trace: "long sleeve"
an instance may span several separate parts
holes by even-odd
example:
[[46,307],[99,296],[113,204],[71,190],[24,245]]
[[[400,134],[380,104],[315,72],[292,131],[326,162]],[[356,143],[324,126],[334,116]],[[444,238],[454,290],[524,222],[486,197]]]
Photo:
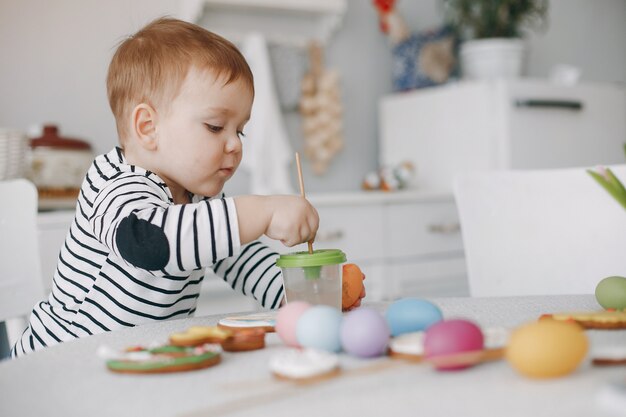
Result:
[[284,293],[282,274],[281,270],[275,264],[278,254],[258,240],[244,246],[238,255],[218,261],[213,267],[213,271],[224,280],[235,290],[241,292],[245,295],[251,295],[260,302],[263,307],[274,309],[279,307]]
[[113,253],[134,267],[151,271],[160,271],[164,274],[175,275],[184,272],[214,265],[218,260],[232,256],[239,251],[240,246],[237,216],[234,201],[230,198],[203,200],[197,203],[173,205],[167,203],[168,197],[161,188],[152,183],[150,178],[139,175],[123,175],[108,184],[106,188],[100,191],[93,203],[93,211],[89,221],[93,235]]

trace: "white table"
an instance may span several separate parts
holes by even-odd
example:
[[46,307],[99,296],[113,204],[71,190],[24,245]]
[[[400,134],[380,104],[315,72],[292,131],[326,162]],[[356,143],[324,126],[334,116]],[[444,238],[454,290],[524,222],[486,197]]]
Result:
[[[183,330],[192,325],[214,325],[221,316],[212,316],[150,324],[65,343],[17,360],[0,362],[0,416],[7,416],[183,416],[370,416],[551,416],[611,416],[595,399],[597,392],[608,382],[626,378],[625,367],[597,368],[586,362],[572,375],[559,379],[537,381],[521,377],[504,361],[484,364],[461,372],[438,373],[426,364],[411,364],[395,361],[375,372],[354,373],[355,367],[372,366],[372,362],[341,355],[344,375],[313,386],[299,387],[272,379],[267,367],[268,359],[274,352],[284,348],[275,334],[267,335],[267,349],[251,352],[223,354],[223,362],[215,367],[194,372],[164,375],[120,375],[109,372],[96,354],[97,347],[104,345],[117,349],[134,345],[166,340],[170,333]],[[561,311],[599,309],[593,296],[539,296],[507,298],[456,298],[434,299],[447,317],[463,317],[472,319],[484,326],[498,325],[512,327],[537,318],[544,313]],[[376,307],[384,311],[385,305],[377,303]],[[392,361],[384,357],[381,362]]]

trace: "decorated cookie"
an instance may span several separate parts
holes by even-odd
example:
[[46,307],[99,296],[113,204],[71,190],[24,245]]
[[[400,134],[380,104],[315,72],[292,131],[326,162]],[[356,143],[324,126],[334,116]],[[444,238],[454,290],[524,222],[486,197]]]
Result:
[[626,330],[613,331],[593,330],[588,330],[586,333],[590,342],[590,356],[592,360],[592,364],[598,366],[626,365]]
[[285,380],[301,383],[313,383],[337,376],[340,371],[338,355],[326,351],[311,349],[288,349],[280,352],[271,357],[269,364],[270,370],[275,378]]
[[342,308],[346,309],[354,305],[354,304],[359,298],[363,290],[363,281],[364,275],[360,269],[356,264],[344,264],[342,268]]
[[424,333],[422,330],[417,332],[406,333],[391,339],[389,343],[389,356],[393,358],[406,360],[414,362],[420,362],[423,357],[424,347],[423,349]]
[[193,326],[183,332],[171,334],[169,340],[170,344],[176,346],[197,346],[209,343],[221,343],[232,335],[231,331],[214,326]]
[[585,329],[626,329],[626,312],[622,311],[593,311],[589,312],[566,312],[542,315],[541,319],[551,319],[559,321],[572,321],[577,323]]
[[222,342],[222,348],[224,351],[233,352],[247,351],[261,349],[265,347],[265,331],[260,328],[251,328],[245,329],[235,330],[231,332],[231,335]]
[[[424,331],[417,331],[419,332],[406,333],[391,339],[388,352],[390,357],[397,359],[402,359],[414,362],[419,362],[423,360],[424,346]],[[503,355],[508,339],[510,332],[508,329],[501,327],[488,327],[482,329],[484,338],[484,352],[481,359],[485,360],[496,359]]]
[[183,347],[167,345],[153,348],[137,347],[129,348],[122,352],[113,352],[106,348],[101,348],[98,353],[106,359],[106,367],[113,372],[120,373],[143,374],[181,372],[196,370],[213,366],[219,363],[221,358],[218,346],[208,344],[194,347]]
[[504,349],[506,346],[511,333],[509,329],[502,327],[487,327],[482,329],[484,338],[484,349],[489,350],[497,350]]
[[259,313],[247,315],[226,317],[218,321],[218,327],[229,330],[236,330],[250,328],[262,329],[266,332],[275,332],[276,312],[269,312],[267,313]]

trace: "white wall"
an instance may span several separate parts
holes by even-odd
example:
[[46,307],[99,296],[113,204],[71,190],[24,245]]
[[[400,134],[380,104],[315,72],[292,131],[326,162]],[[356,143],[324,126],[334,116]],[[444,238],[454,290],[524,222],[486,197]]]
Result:
[[[64,134],[89,139],[98,152],[108,151],[116,142],[114,122],[106,100],[105,79],[108,63],[117,42],[155,17],[167,14],[174,15],[179,11],[179,0],[19,0],[0,0],[0,126],[27,129],[33,125],[54,122],[60,125]],[[358,189],[364,173],[377,167],[377,99],[391,91],[390,54],[385,37],[379,33],[376,13],[369,0],[348,0],[349,9],[343,26],[326,52],[327,64],[340,70],[343,75],[342,88],[345,110],[345,150],[339,155],[326,176],[315,177],[304,163],[308,192]],[[547,33],[531,34],[528,74],[534,77],[546,77],[553,64],[566,63],[581,67],[584,80],[626,83],[626,0],[552,0],[550,4],[550,21]],[[400,0],[397,6],[412,29],[421,30],[433,27],[441,21],[439,0],[416,1]],[[296,149],[301,147],[297,121],[289,120],[290,129],[294,134],[292,140]]]
[[117,141],[114,120],[109,107],[106,95],[106,72],[116,44],[126,36],[131,34],[153,18],[178,11],[178,2],[165,0],[116,0],[112,1],[78,0],[56,0],[52,1],[36,0],[0,0],[0,126],[24,129],[46,122],[53,122],[60,125],[63,134],[89,140],[99,152],[109,150]]

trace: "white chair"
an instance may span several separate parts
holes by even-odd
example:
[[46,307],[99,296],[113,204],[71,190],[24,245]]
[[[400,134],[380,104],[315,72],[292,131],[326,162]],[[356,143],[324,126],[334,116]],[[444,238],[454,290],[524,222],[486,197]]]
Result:
[[[497,171],[466,174],[455,178],[454,191],[460,216],[469,280],[471,296],[495,296],[593,293],[598,282],[605,277],[613,275],[626,275],[626,211],[582,168],[534,171]],[[610,167],[625,184],[626,165]]]
[[37,208],[38,200],[36,187],[30,182],[23,179],[0,181],[0,322],[6,322],[9,335],[7,343],[12,344],[19,336],[19,332],[25,328],[25,318],[31,311],[36,302],[43,298],[44,291],[41,277],[37,230]]

